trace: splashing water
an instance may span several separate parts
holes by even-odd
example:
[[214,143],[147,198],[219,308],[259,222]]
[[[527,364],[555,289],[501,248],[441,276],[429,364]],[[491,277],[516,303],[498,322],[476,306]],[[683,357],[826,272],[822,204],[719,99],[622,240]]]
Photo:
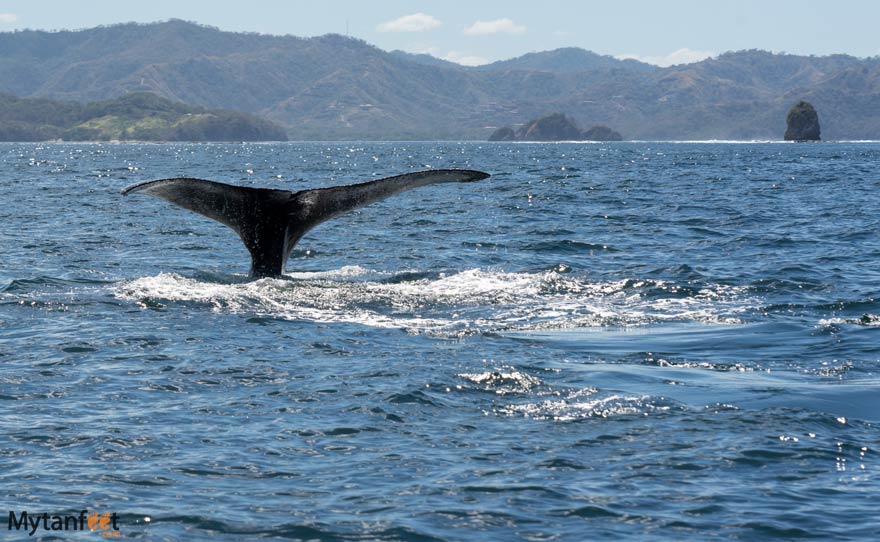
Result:
[[352,266],[326,272],[291,273],[287,278],[228,283],[208,282],[169,273],[127,281],[114,288],[115,295],[124,300],[154,307],[175,303],[191,303],[208,306],[216,311],[297,320],[358,323],[369,326],[405,329],[410,332],[440,335],[457,335],[480,332],[519,331],[600,326],[630,326],[669,321],[696,321],[706,323],[738,323],[740,314],[750,309],[754,301],[748,297],[745,288],[715,285],[681,296],[678,289],[661,281],[629,280],[596,283],[551,271],[536,273],[511,273],[473,269],[446,276],[397,281],[393,275]]

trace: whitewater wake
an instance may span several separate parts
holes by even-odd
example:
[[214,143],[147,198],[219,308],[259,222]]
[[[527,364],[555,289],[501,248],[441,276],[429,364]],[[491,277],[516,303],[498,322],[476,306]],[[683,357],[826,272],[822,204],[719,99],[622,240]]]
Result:
[[483,332],[521,331],[609,326],[631,326],[670,321],[730,324],[741,323],[740,315],[755,305],[744,288],[723,285],[685,286],[654,280],[631,279],[599,282],[556,271],[529,273],[471,269],[450,274],[413,272],[396,274],[369,270],[354,265],[330,271],[293,273],[282,279],[263,279],[252,282],[204,280],[166,273],[119,283],[114,286],[114,295],[119,299],[149,307],[167,307],[179,304],[196,304],[218,312],[321,322],[346,322],[386,328],[399,328],[415,334],[461,335]]

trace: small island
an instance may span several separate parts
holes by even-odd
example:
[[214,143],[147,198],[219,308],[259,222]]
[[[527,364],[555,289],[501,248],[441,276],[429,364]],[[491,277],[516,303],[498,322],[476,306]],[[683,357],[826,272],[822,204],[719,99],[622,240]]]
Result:
[[0,94],[0,141],[199,141],[287,141],[287,133],[281,126],[253,115],[236,111],[208,109],[172,101],[149,92],[136,92],[111,100],[86,103],[66,102],[37,98],[20,98],[7,94]]
[[575,122],[563,113],[554,113],[546,116],[531,120],[517,130],[510,127],[503,127],[496,130],[489,136],[489,141],[623,141],[620,133],[604,125],[596,125],[585,131],[581,131]]
[[785,141],[820,141],[820,129],[818,115],[814,107],[808,102],[804,101],[800,101],[789,110],[787,117],[787,127],[784,136]]

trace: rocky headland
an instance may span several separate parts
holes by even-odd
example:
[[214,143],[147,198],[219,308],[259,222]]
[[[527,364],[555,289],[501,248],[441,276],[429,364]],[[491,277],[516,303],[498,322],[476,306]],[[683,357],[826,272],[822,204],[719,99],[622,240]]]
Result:
[[496,130],[489,136],[489,141],[619,141],[623,139],[620,133],[606,126],[596,125],[585,131],[581,130],[571,118],[562,113],[554,113],[535,119],[531,120],[516,130],[510,127],[503,127]]

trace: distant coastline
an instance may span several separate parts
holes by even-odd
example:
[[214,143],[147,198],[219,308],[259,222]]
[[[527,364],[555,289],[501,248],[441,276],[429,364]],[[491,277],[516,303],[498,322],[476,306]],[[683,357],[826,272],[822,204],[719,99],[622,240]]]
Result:
[[[823,117],[822,138],[855,140],[880,139],[880,57],[859,58],[846,55],[802,56],[751,50],[725,53],[703,61],[664,68],[632,60],[622,60],[572,47],[540,52],[476,67],[463,66],[424,55],[384,51],[363,41],[335,34],[309,38],[227,32],[185,21],[173,20],[159,23],[114,25],[77,31],[21,31],[0,33],[4,61],[0,67],[0,92],[23,99],[45,99],[81,104],[111,100],[135,92],[147,92],[195,108],[244,113],[280,126],[291,140],[482,140],[496,127],[509,126],[558,110],[589,124],[606,125],[633,140],[742,140],[782,138],[787,110],[798,100],[810,101]],[[47,125],[63,126],[57,118],[47,118]]]
[[132,141],[155,142],[192,141],[287,141],[286,132],[281,126],[249,114],[224,110],[212,110],[174,102],[151,93],[140,92],[130,94],[117,99],[82,104],[44,99],[22,99],[7,95],[0,95],[0,141],[12,142],[83,141]]
[[[349,145],[354,143],[373,144],[402,144],[425,143],[463,144],[522,145],[600,145],[653,144],[664,144],[747,145],[774,144],[797,145],[803,142],[787,141],[780,139],[723,140],[632,140],[610,141],[572,140],[548,141],[513,141],[495,142],[477,139],[413,140],[389,139],[316,139],[250,140],[242,139],[194,140],[180,139],[176,140],[108,139],[104,140],[94,139],[48,139],[44,140],[0,140],[0,144],[99,144],[114,145],[135,144],[154,145],[187,143],[200,144],[233,144],[237,143],[258,144],[328,144]],[[822,140],[817,144],[880,144],[880,139],[837,139],[835,140]]]

